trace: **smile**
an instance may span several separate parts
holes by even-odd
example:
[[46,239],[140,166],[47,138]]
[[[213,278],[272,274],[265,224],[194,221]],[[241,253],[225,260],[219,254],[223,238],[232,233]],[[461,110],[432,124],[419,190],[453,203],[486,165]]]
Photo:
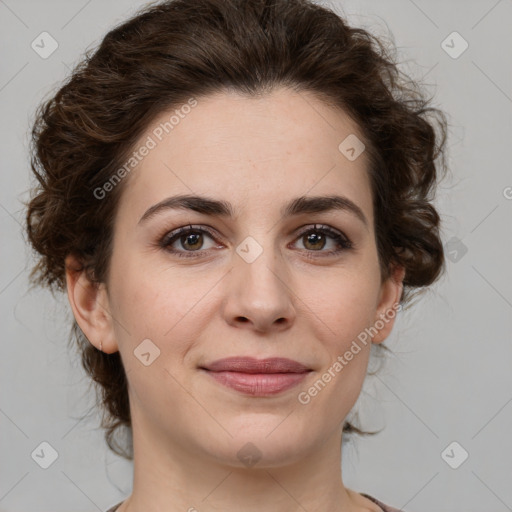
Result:
[[244,394],[255,396],[265,396],[278,394],[299,384],[312,370],[299,362],[284,358],[273,358],[260,360],[246,357],[234,357],[219,360],[201,368],[219,383]]

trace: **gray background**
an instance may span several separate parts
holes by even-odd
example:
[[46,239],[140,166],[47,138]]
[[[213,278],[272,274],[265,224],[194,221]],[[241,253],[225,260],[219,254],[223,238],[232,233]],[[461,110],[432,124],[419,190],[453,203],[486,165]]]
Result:
[[[392,33],[405,71],[427,83],[427,89],[435,95],[435,104],[448,112],[450,124],[449,160],[451,175],[439,192],[437,203],[442,212],[444,241],[451,240],[446,276],[413,308],[401,316],[388,343],[396,354],[376,377],[367,379],[358,407],[367,428],[386,427],[382,434],[344,446],[343,466],[345,485],[411,512],[487,512],[512,510],[512,371],[511,315],[512,311],[512,171],[512,30],[512,1],[368,0],[328,3],[352,22],[388,39]],[[1,237],[0,299],[2,315],[0,410],[0,511],[81,511],[104,510],[130,493],[132,465],[107,451],[96,415],[80,421],[95,401],[75,353],[66,348],[70,317],[66,296],[54,298],[46,290],[28,290],[27,274],[32,259],[21,234],[24,215],[21,200],[26,199],[29,182],[27,147],[29,124],[36,105],[64,78],[85,49],[96,45],[109,28],[143,5],[143,1],[56,0],[50,1],[0,0],[1,69],[0,73],[1,133],[0,213]],[[48,59],[42,59],[30,46],[43,30],[49,32],[60,46]],[[42,469],[30,455],[45,440],[58,451],[58,459],[47,469]],[[446,53],[441,42],[455,30],[468,42],[469,48],[456,59]],[[441,456],[453,440],[460,444],[444,458],[455,464],[465,449],[470,457],[455,470]],[[448,41],[454,52],[460,48],[461,40]]]

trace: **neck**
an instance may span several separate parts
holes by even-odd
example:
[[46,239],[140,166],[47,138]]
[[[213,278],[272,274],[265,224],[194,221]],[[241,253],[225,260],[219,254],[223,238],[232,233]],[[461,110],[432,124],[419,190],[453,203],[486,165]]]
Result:
[[139,436],[139,432],[148,433],[147,425],[139,425],[133,431],[134,465],[133,491],[130,497],[119,507],[118,512],[167,512],[176,511],[203,512],[223,510],[227,512],[236,511],[253,512],[268,511],[291,512],[321,510],[352,512],[373,509],[370,503],[358,494],[343,486],[341,470],[341,428],[319,446],[312,447],[310,452],[287,464],[255,464],[251,467],[232,465],[192,451],[186,447],[169,443],[169,439],[156,435]]

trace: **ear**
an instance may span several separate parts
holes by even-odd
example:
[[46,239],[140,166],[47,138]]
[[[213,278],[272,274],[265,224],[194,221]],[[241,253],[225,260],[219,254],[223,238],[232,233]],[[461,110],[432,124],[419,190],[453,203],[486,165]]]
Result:
[[377,309],[377,313],[374,322],[374,326],[377,332],[372,338],[372,343],[381,343],[388,337],[393,327],[397,312],[400,308],[400,300],[403,288],[403,281],[405,274],[405,268],[401,266],[395,266],[392,269],[389,277],[381,284],[380,296]]
[[82,269],[79,261],[75,256],[69,255],[65,260],[67,292],[68,298],[76,321],[87,338],[96,348],[100,349],[100,342],[103,353],[111,353],[117,351],[117,343],[114,334],[112,318],[110,312],[110,307],[105,285],[92,282],[87,276],[85,270]]

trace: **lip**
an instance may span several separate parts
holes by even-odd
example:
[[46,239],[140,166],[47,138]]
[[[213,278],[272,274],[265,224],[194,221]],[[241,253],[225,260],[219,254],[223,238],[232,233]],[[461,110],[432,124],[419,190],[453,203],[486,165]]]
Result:
[[307,375],[312,370],[299,362],[285,358],[276,358],[258,359],[250,357],[231,357],[215,361],[201,368],[221,384],[242,393],[254,396],[265,396],[277,394],[293,387],[301,382]]

